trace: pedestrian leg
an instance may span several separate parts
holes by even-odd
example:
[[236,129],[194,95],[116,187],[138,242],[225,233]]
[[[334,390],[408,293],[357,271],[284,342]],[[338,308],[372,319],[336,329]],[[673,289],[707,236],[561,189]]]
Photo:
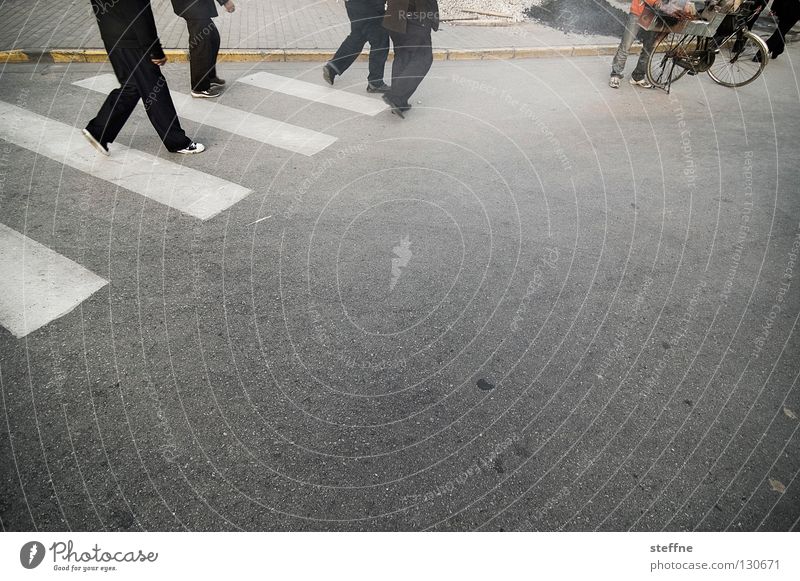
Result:
[[219,32],[213,20],[210,20],[210,33],[209,31],[212,55],[211,56],[209,73],[208,77],[209,81],[212,79],[217,79],[218,77],[216,69],[216,65],[221,44],[221,40]]
[[778,27],[766,42],[771,56],[775,58],[784,52],[785,46],[785,38],[788,33],[800,19],[800,4],[795,2],[794,4],[786,3],[782,3],[777,6],[776,13],[778,20]]
[[129,58],[122,58],[121,53],[129,51],[136,53],[142,58],[146,58],[143,52],[132,49],[116,49],[109,53],[109,58],[117,78],[121,86],[113,91],[108,95],[96,116],[88,124],[86,128],[96,140],[106,147],[109,143],[114,142],[119,133],[138,103],[140,96],[137,86],[133,79],[133,71],[136,65],[135,61],[137,57]]
[[209,17],[204,19],[186,19],[189,36],[189,48],[191,83],[191,89],[195,92],[207,91],[210,87],[210,80],[216,57],[214,38],[214,32],[218,40],[218,31]]
[[327,64],[334,70],[337,75],[343,74],[356,60],[361,53],[367,41],[367,32],[369,29],[370,21],[375,15],[362,5],[354,2],[346,2],[345,6],[351,26],[350,34],[346,37],[333,57]]
[[433,61],[431,37],[431,27],[408,22],[406,33],[391,32],[391,36],[395,47],[395,59],[392,70],[392,84],[391,89],[387,95],[391,101],[403,106],[407,106],[411,97],[431,68]]
[[640,29],[637,15],[629,14],[621,40],[612,62],[612,67],[611,76],[620,79],[624,77],[624,70],[627,60],[628,55]]
[[642,50],[638,59],[636,67],[631,76],[634,80],[639,81],[645,78],[648,64],[650,56],[653,52],[657,36],[656,31],[649,31],[641,30],[641,38],[643,43]]
[[372,84],[378,84],[383,82],[385,74],[385,68],[388,57],[390,43],[388,31],[383,27],[380,19],[377,19],[368,27],[367,36],[370,46],[368,82]]
[[166,81],[159,67],[151,62],[142,52],[134,49],[129,50],[142,55],[135,67],[130,62],[127,66],[132,66],[131,82],[135,85],[142,100],[147,114],[153,126],[167,149],[172,152],[188,147],[193,142],[186,135],[180,124]]
[[407,37],[406,33],[392,31],[390,34],[392,44],[394,48],[394,57],[392,65],[392,71],[391,75],[392,81],[392,87],[396,86],[398,79],[404,75],[404,71],[407,65],[411,48],[406,45],[407,41]]
[[766,6],[768,4],[768,0],[755,0],[754,3],[753,12],[750,16],[745,23],[748,30],[752,30],[753,26],[760,16],[763,10]]

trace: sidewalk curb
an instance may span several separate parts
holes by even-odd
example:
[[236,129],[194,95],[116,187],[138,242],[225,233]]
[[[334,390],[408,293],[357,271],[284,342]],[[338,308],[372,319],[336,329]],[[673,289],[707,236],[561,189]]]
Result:
[[[434,60],[502,60],[561,57],[606,56],[614,54],[618,45],[586,45],[539,47],[519,47],[472,49],[434,49]],[[332,56],[334,49],[280,49],[234,50],[220,50],[218,62],[325,62]],[[29,62],[64,63],[102,63],[108,60],[104,49],[69,49],[25,50],[0,50],[0,63],[25,63]],[[165,49],[165,53],[171,62],[188,62],[188,50],[180,49]],[[358,60],[365,61],[368,53],[362,53]]]

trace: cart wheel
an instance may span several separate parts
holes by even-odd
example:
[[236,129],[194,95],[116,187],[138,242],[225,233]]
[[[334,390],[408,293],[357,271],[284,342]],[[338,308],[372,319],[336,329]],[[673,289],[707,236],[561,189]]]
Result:
[[668,89],[670,85],[688,72],[685,68],[676,65],[673,59],[696,49],[697,42],[696,37],[679,34],[667,33],[660,35],[649,58],[646,72],[648,80],[656,87]]
[[715,60],[708,72],[709,76],[718,84],[728,87],[741,87],[753,81],[761,75],[769,60],[769,53],[765,42],[757,35],[749,31],[744,31],[730,38],[720,47],[720,51],[716,56]]

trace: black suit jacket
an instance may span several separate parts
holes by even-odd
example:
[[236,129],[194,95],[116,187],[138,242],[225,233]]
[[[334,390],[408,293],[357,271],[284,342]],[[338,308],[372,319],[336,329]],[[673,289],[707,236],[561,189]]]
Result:
[[[388,0],[383,26],[390,31],[405,33],[408,18],[406,16],[409,12],[409,8],[410,0]],[[437,0],[414,0],[415,7],[413,12],[417,14],[421,14],[425,16],[425,21],[431,26],[433,30],[438,30],[439,26],[439,9]]]
[[[171,0],[175,14],[186,19],[198,19],[213,18],[218,16],[217,9],[214,0]],[[221,6],[225,4],[227,0],[215,0]]]

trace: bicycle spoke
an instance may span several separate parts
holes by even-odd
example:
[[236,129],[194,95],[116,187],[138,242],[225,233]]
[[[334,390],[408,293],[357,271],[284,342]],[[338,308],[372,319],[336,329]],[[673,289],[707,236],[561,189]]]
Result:
[[763,42],[750,32],[745,32],[729,37],[719,48],[719,52],[714,63],[708,72],[712,79],[716,82],[725,86],[734,87],[742,86],[752,81],[761,74],[768,58]]

